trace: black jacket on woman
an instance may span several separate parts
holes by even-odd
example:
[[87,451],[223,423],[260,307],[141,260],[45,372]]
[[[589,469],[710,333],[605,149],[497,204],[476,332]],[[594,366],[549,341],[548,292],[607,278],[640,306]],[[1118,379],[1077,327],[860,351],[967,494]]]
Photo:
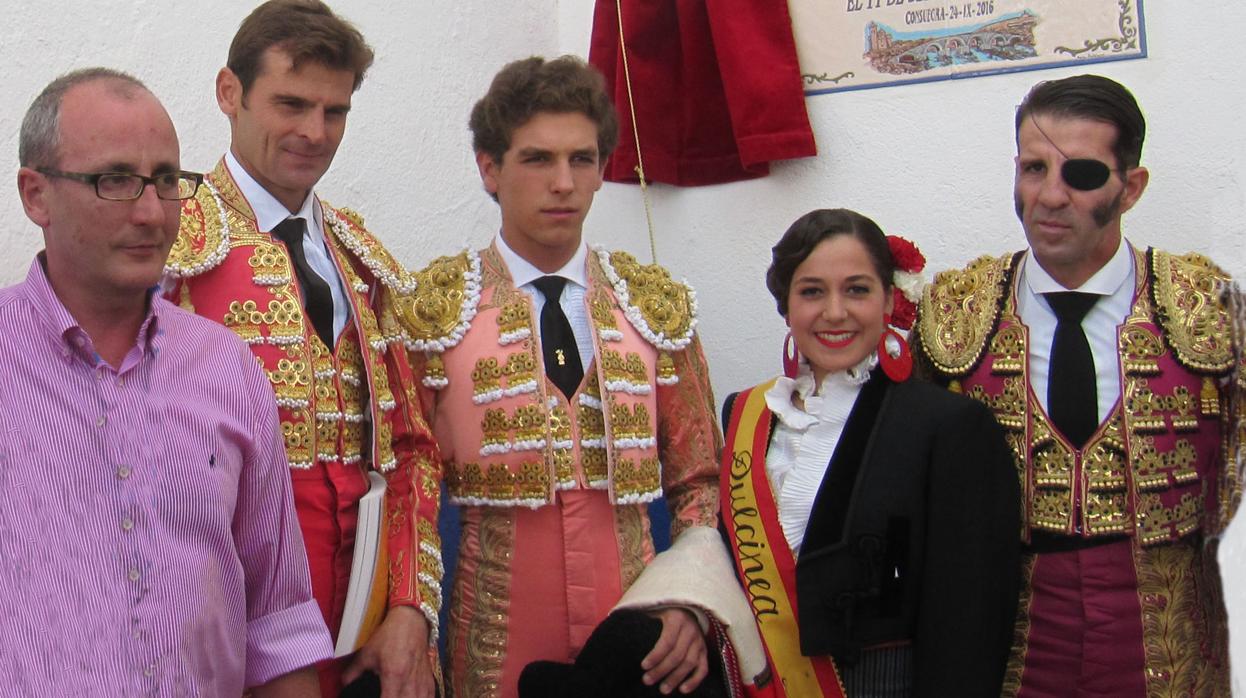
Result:
[[[858,395],[816,496],[797,561],[796,584],[801,652],[808,656],[832,655],[844,679],[872,648],[911,641],[912,693],[916,696],[998,696],[1013,636],[1019,580],[1019,488],[1017,470],[1002,431],[986,405],[915,379],[895,384],[877,369]],[[728,423],[734,393],[724,405],[724,424]]]

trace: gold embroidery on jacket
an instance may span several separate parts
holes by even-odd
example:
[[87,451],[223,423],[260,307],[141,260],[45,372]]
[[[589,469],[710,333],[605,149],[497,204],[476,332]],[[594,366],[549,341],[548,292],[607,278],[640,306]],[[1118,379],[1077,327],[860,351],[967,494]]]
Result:
[[506,389],[508,393],[515,393],[522,392],[529,386],[535,389],[537,378],[537,363],[532,353],[520,351],[510,355],[507,359],[506,363],[502,370],[502,374],[506,379]]
[[1147,695],[1154,698],[1173,696],[1227,696],[1228,683],[1222,658],[1216,658],[1216,649],[1223,646],[1223,605],[1216,582],[1209,583],[1201,567],[1208,562],[1200,559],[1206,554],[1215,555],[1214,546],[1201,553],[1197,546],[1179,543],[1145,548],[1133,547],[1138,581],[1138,597],[1141,603],[1146,671]]
[[264,340],[261,328],[267,327],[271,338],[278,340],[276,344],[289,344],[293,341],[279,341],[280,339],[301,338],[303,315],[297,300],[288,297],[269,300],[265,311],[261,311],[256,301],[249,299],[245,301],[232,301],[229,306],[229,310],[222,319],[222,324],[231,329],[250,345]]
[[608,480],[608,466],[606,449],[599,447],[581,447],[581,465],[590,484],[596,486],[603,486]]
[[312,440],[310,411],[305,408],[289,410],[292,420],[282,420],[281,425],[282,434],[286,449],[288,459],[292,467],[309,467],[312,461]]
[[421,271],[415,274],[416,291],[398,301],[394,310],[400,322],[413,339],[427,341],[442,341],[452,336],[464,319],[464,314],[475,314],[475,302],[464,303],[468,282],[467,275],[471,268],[471,262],[466,252],[458,255],[437,258]]
[[658,457],[647,457],[638,459],[624,458],[617,458],[613,475],[616,497],[621,500],[628,495],[644,495],[661,489],[660,467]]
[[647,512],[642,505],[614,506],[616,531],[620,564],[621,589],[628,589],[635,581],[653,555],[652,541]]
[[648,330],[652,333],[670,340],[691,338],[695,324],[695,304],[691,290],[686,285],[672,280],[668,271],[657,264],[642,265],[631,255],[625,252],[617,251],[609,254],[609,263],[626,288],[627,304],[638,310]]
[[919,336],[922,348],[938,371],[949,376],[963,376],[974,368],[988,346],[987,339],[995,327],[1006,291],[1005,282],[1012,258],[1008,256],[996,258],[983,256],[970,263],[965,269],[940,272],[922,294],[918,312]]
[[1002,391],[996,395],[989,395],[981,385],[975,385],[970,389],[969,396],[982,402],[992,409],[998,422],[1007,429],[1018,430],[1023,430],[1025,425],[1026,405],[1026,393],[1023,376],[1004,378]]
[[590,315],[601,339],[605,341],[620,341],[622,337],[613,312],[614,305],[609,295],[602,290],[598,292],[589,304]]
[[[475,599],[475,607],[470,610],[471,622],[466,625],[465,666],[451,673],[457,683],[461,682],[465,696],[488,698],[500,695],[503,661],[506,654],[508,638],[506,620],[509,615],[509,589],[514,541],[514,526],[511,509],[506,507],[485,507],[481,509],[479,563],[473,576],[463,575],[455,586],[471,589],[470,596]],[[464,606],[456,601],[452,606],[450,625],[453,632],[464,625],[461,616]],[[451,648],[457,644],[457,637],[451,637]]]
[[1152,249],[1150,255],[1154,278],[1152,289],[1158,320],[1165,332],[1165,338],[1180,363],[1192,370],[1219,374],[1230,370],[1234,358],[1229,319],[1220,301],[1220,288],[1229,277],[1207,258],[1195,253],[1178,256]]
[[471,375],[473,382],[473,400],[479,403],[488,402],[502,397],[502,389],[500,379],[502,374],[502,370],[496,357],[479,358]]
[[[547,424],[545,410],[539,405],[531,404],[518,407],[514,410],[511,420],[516,442],[516,450],[527,450],[544,447]],[[521,444],[524,448],[520,448]]]
[[1122,357],[1122,365],[1125,372],[1134,375],[1156,375],[1160,373],[1158,360],[1163,354],[1165,350],[1161,339],[1147,328],[1128,323],[1121,333],[1120,342]]
[[1037,559],[1035,555],[1030,553],[1023,553],[1021,557],[1021,581],[1016,623],[1014,627],[1012,648],[1005,669],[1005,673],[1001,693],[1001,698],[1015,698],[1020,690],[1031,625],[1029,616],[1032,602],[1032,581],[1035,564]]
[[1022,374],[1025,360],[1024,329],[1019,325],[1010,325],[1009,327],[997,333],[991,342],[990,354],[992,358],[991,371],[996,374]]
[[503,500],[544,501],[548,499],[551,487],[550,474],[542,455],[542,459],[522,462],[515,474],[502,463],[489,464],[482,469],[481,464],[476,462],[458,463],[449,468],[446,474],[447,486],[461,498],[471,500]]

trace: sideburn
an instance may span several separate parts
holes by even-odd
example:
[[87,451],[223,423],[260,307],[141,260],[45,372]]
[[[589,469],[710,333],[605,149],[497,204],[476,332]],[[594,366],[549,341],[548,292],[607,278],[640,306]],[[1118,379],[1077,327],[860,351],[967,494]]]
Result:
[[1122,199],[1125,190],[1123,187],[1113,200],[1097,207],[1092,210],[1092,217],[1098,227],[1103,228],[1119,216]]

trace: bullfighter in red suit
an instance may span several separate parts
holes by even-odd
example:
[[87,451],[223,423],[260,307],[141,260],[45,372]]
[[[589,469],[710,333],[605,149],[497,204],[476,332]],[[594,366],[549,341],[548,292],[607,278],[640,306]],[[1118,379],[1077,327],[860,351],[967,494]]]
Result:
[[363,647],[347,658],[319,665],[322,694],[330,697],[366,670],[377,674],[388,695],[432,696],[435,677],[429,658],[436,639],[427,634],[439,610],[441,568],[436,545],[436,481],[426,477],[437,455],[430,431],[420,416],[402,335],[392,317],[395,298],[413,290],[415,281],[364,228],[359,214],[321,202],[312,189],[329,166],[344,133],[347,112],[374,54],[357,30],[317,0],[273,0],[258,7],[241,25],[216,83],[217,101],[231,124],[231,148],[182,211],[181,229],[167,265],[168,297],[185,308],[226,325],[251,345],[277,396],[297,508],[311,568],[314,594],[331,632],[338,635],[347,593],[360,499],[368,490],[368,471],[380,472],[387,481],[383,536],[388,556],[388,608],[383,621]]

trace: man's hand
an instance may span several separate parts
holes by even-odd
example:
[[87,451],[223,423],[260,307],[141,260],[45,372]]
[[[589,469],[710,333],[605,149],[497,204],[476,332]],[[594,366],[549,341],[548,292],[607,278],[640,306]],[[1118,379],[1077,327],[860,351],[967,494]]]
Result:
[[319,681],[314,666],[309,666],[278,677],[263,685],[253,688],[249,695],[253,698],[297,698],[318,695],[320,691]]
[[370,639],[356,654],[354,659],[343,674],[343,683],[348,684],[360,676],[364,671],[371,670],[379,676],[382,689],[382,698],[433,698],[435,694],[434,679],[429,659],[428,624],[422,613],[414,607],[399,606],[388,609],[386,617]]
[[662,630],[659,638],[653,649],[642,661],[641,666],[645,671],[643,681],[645,685],[653,685],[661,681],[660,690],[663,694],[670,694],[676,689],[685,694],[695,690],[708,673],[707,649],[700,627],[694,615],[686,609],[672,607],[652,613],[662,621]]

